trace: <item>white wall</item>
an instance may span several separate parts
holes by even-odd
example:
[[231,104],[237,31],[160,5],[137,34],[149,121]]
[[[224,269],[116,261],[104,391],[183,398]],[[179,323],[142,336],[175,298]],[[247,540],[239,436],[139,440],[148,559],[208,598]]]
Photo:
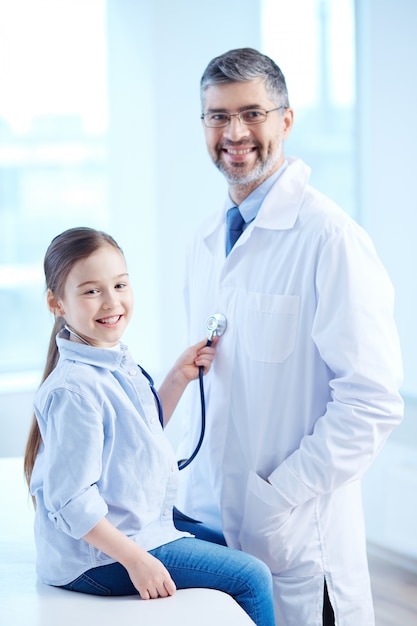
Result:
[[415,191],[415,172],[417,165],[417,89],[416,78],[417,47],[416,40],[417,4],[412,0],[357,0],[357,76],[359,161],[358,168],[362,221],[374,240],[376,247],[390,274],[396,290],[396,316],[404,355],[406,415],[404,422],[393,434],[364,481],[364,499],[369,540],[417,559],[417,536],[415,530],[417,522],[417,386],[417,281],[414,274],[417,263],[416,231],[417,227],[417,203]]
[[361,185],[361,212],[364,223],[370,233],[381,256],[389,271],[396,288],[396,314],[401,336],[405,365],[405,391],[417,396],[417,282],[415,278],[416,261],[417,199],[415,191],[415,175],[417,163],[417,83],[416,79],[417,61],[416,27],[417,23],[417,3],[413,0],[357,0],[357,55],[359,152],[358,174]]

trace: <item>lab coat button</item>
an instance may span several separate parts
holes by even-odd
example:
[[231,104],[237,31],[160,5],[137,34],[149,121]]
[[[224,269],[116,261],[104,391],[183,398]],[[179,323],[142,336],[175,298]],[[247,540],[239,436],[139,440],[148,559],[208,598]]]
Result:
[[129,370],[129,374],[132,376],[136,376],[138,371],[138,370],[132,368],[132,369]]

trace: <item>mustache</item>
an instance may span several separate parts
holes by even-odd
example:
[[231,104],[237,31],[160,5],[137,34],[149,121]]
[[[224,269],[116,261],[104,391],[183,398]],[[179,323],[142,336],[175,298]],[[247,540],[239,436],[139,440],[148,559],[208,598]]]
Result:
[[244,147],[259,148],[260,144],[254,140],[243,139],[238,141],[225,140],[218,143],[216,147],[218,150],[230,148],[237,148]]

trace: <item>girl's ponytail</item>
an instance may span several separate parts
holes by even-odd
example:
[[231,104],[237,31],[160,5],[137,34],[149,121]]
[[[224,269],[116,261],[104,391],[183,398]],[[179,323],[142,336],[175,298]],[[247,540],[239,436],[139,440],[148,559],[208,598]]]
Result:
[[[29,487],[34,464],[37,454],[42,443],[42,439],[37,420],[34,414],[32,420],[25,451],[24,460],[24,474]],[[46,363],[41,382],[41,385],[55,368],[59,358],[59,353],[56,342],[56,334],[64,327],[65,321],[63,317],[56,317],[49,344]]]

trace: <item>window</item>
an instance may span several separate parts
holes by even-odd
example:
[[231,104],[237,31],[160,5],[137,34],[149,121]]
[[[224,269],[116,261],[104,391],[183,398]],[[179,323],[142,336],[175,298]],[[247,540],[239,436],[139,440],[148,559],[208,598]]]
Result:
[[263,21],[263,51],[276,61],[286,77],[291,106],[295,109],[295,125],[286,146],[286,154],[300,156],[312,169],[311,183],[329,196],[354,217],[358,218],[357,209],[354,160],[355,152],[354,116],[355,110],[355,77],[354,66],[355,52],[353,0],[293,0],[284,4],[273,0],[264,0]]
[[106,181],[107,151],[106,137],[107,125],[105,0],[12,0],[0,0],[0,307],[3,317],[0,333],[0,385],[8,389],[11,380],[30,381],[33,374],[39,382],[39,372],[43,367],[51,326],[51,320],[43,300],[43,285],[42,262],[46,248],[53,237],[68,227],[86,225],[105,229],[109,218]]

